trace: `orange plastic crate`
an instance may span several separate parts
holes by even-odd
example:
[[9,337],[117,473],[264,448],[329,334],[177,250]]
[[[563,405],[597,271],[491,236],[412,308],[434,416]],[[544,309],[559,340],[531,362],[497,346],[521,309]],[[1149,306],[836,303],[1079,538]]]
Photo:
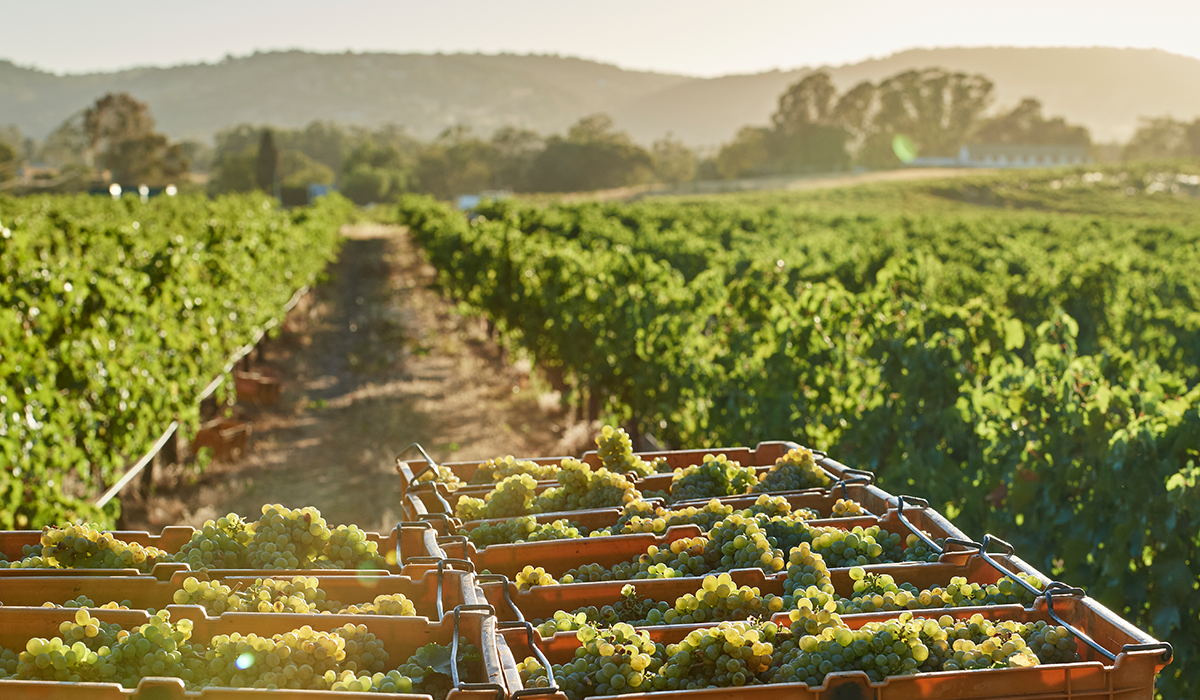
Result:
[[[1153,700],[1155,675],[1171,661],[1170,647],[1139,631],[1091,598],[1071,595],[1053,597],[1053,617],[1044,598],[1035,609],[1027,610],[1016,605],[927,611],[931,617],[947,614],[962,620],[978,613],[987,618],[1066,623],[1083,633],[1099,648],[1094,649],[1080,637],[1078,643],[1083,662],[1040,666],[1029,668],[940,672],[890,678],[873,685],[863,671],[832,673],[819,688],[800,683],[778,684],[715,689],[626,694],[631,700],[654,698],[742,698],[757,700],[927,700],[931,698],[953,698],[957,700]],[[549,689],[524,689],[514,663],[535,654],[554,664],[570,660],[579,644],[573,633],[561,633],[543,641],[528,623],[502,623],[500,655],[512,697],[545,696],[561,700],[566,696]],[[647,627],[652,638],[663,643],[676,643],[696,626]],[[894,618],[898,613],[843,616],[843,621],[855,628],[872,621]]]
[[[249,613],[233,613],[214,618],[195,618],[192,639],[208,639],[216,635],[234,633],[268,635],[284,633],[307,624],[317,631],[330,631],[348,623],[363,624],[382,641],[389,656],[388,666],[395,669],[421,646],[432,642],[447,645],[454,639],[456,630],[480,650],[481,659],[470,672],[475,684],[464,682],[449,693],[448,700],[496,700],[504,695],[503,673],[498,654],[496,622],[485,606],[463,606],[459,615],[451,614],[435,624],[421,618],[339,615],[265,615]],[[114,683],[71,683],[0,680],[0,698],[91,700],[159,700],[169,698],[239,699],[270,698],[307,699],[324,697],[337,698],[357,696],[379,698],[378,694],[352,694],[315,691],[214,688],[185,692],[183,681],[172,678],[144,678],[136,689],[125,689]],[[57,637],[59,623],[74,618],[75,611],[60,609],[0,607],[0,646],[21,651],[30,637]],[[121,624],[126,629],[149,621],[146,612],[91,609],[91,614],[102,621]],[[426,694],[399,697],[430,698]]]

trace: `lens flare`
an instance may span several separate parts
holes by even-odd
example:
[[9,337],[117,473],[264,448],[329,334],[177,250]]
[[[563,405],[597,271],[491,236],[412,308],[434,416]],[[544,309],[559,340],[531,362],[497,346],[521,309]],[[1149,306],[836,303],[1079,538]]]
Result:
[[250,668],[255,662],[255,657],[253,653],[249,652],[245,652],[238,657],[235,662],[235,666],[239,669],[244,670]]
[[892,144],[893,150],[898,159],[907,164],[912,162],[917,156],[917,151],[911,139],[903,134],[898,134],[893,137]]

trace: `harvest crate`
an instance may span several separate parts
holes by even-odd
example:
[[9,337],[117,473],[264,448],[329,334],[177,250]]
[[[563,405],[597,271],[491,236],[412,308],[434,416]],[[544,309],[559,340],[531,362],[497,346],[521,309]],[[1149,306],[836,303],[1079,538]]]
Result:
[[[1026,622],[1042,620],[1074,627],[1082,662],[1039,666],[1029,668],[939,672],[889,678],[876,685],[861,671],[833,673],[818,687],[794,683],[658,693],[624,694],[632,700],[648,700],[652,698],[738,698],[832,700],[836,699],[911,700],[939,698],[962,700],[1008,699],[1065,700],[1080,698],[1111,700],[1151,700],[1154,696],[1154,676],[1172,660],[1170,646],[1152,639],[1089,597],[1051,592],[1033,610],[1014,606],[933,610],[925,617],[947,614],[962,620],[979,613],[989,619],[1009,619]],[[511,697],[546,695],[561,700],[566,696],[552,688],[525,690],[514,663],[530,656],[540,656],[543,662],[560,663],[571,660],[580,643],[573,634],[561,633],[543,640],[528,623],[500,623],[502,639],[500,654]],[[688,626],[646,628],[654,640],[665,644],[678,642],[694,627]],[[893,618],[898,613],[873,613],[842,618],[853,629],[869,622]]]
[[[724,455],[744,466],[756,466],[759,473],[764,472],[790,450],[800,447],[797,443],[786,441],[760,442],[755,448],[737,447],[634,453],[648,462],[663,457],[673,470],[701,463],[705,454]],[[397,470],[401,477],[401,495],[406,495],[413,489],[416,481],[424,472],[433,468],[434,463],[422,449],[422,459],[406,461],[397,457]],[[669,490],[672,473],[644,476],[628,475],[640,491]],[[493,488],[495,484],[464,484],[452,493],[439,482],[428,482],[445,498],[454,493],[481,497]],[[857,472],[829,459],[823,452],[813,451],[816,462],[835,480],[845,478]],[[441,464],[465,482],[469,481],[483,460],[470,462],[454,462]],[[580,460],[594,469],[602,464],[596,451],[587,451]],[[542,465],[557,464],[568,457],[535,457],[523,459]],[[543,489],[557,484],[555,480],[542,480],[537,483]]]
[[[431,556],[443,555],[471,561],[477,571],[487,571],[512,577],[527,565],[540,566],[556,578],[566,571],[584,564],[596,563],[606,567],[629,560],[645,552],[650,545],[663,547],[678,539],[701,536],[700,527],[693,525],[678,525],[659,535],[645,533],[494,545],[478,550],[463,534],[438,538],[438,550],[429,552]],[[929,537],[959,539],[957,531],[947,532],[932,515],[932,510],[923,508],[914,510],[910,508],[904,511],[890,510],[883,517],[846,518],[812,522],[847,529],[860,525],[866,527],[878,525],[889,532],[897,532],[904,537],[923,530]]]
[[[331,631],[348,623],[363,624],[383,642],[391,668],[401,664],[420,647],[429,643],[449,645],[460,635],[480,650],[481,660],[469,671],[477,683],[459,679],[447,700],[493,700],[503,695],[503,674],[498,655],[496,621],[487,606],[462,606],[435,624],[421,618],[387,616],[226,614],[218,618],[195,619],[192,639],[209,639],[214,636],[237,633],[265,636],[284,633],[306,625],[317,631]],[[211,688],[185,693],[183,681],[173,678],[144,678],[136,689],[124,689],[114,683],[62,683],[47,681],[0,680],[0,697],[39,698],[67,698],[71,700],[159,700],[163,698],[199,697],[214,700],[229,698],[343,698],[347,694],[315,691]],[[21,651],[29,639],[55,637],[62,622],[74,619],[75,610],[13,607],[0,607],[0,646]],[[127,629],[149,621],[148,612],[90,609],[92,616],[104,622],[116,623]],[[429,698],[426,694],[398,697]]]
[[[325,576],[385,576],[399,573],[410,556],[428,556],[431,550],[436,550],[436,532],[428,522],[399,523],[390,533],[366,533],[368,541],[377,542],[380,554],[388,561],[389,569],[366,570],[309,569],[289,570],[241,569],[220,569],[222,576],[264,577],[287,577],[312,574],[318,572]],[[136,569],[90,569],[0,568],[0,578],[33,576],[38,577],[61,576],[73,577],[108,576],[149,576],[162,581],[170,580],[178,571],[191,571],[189,564],[177,562],[162,562],[154,565],[149,573],[143,573]],[[109,531],[112,536],[123,541],[156,547],[173,554],[192,538],[195,528],[183,526],[168,526],[157,536],[144,531]],[[21,558],[24,545],[37,545],[40,541],[41,531],[33,530],[0,531],[0,549],[11,562]]]
[[[99,605],[128,600],[132,609],[168,609],[173,619],[186,618],[197,620],[204,617],[204,609],[197,605],[174,605],[173,594],[182,588],[185,579],[192,576],[202,580],[219,581],[237,590],[253,583],[259,577],[227,576],[222,570],[209,570],[205,572],[176,571],[168,581],[161,581],[149,576],[99,576],[85,577],[53,576],[41,577],[33,576],[0,578],[0,606],[40,606],[46,602],[62,604],[84,594]],[[303,575],[318,579],[327,599],[347,605],[366,603],[381,595],[402,594],[414,604],[418,616],[437,622],[458,606],[480,603],[472,573],[444,567],[425,570],[415,577],[399,575],[379,576],[351,576],[341,572],[331,576],[319,569]],[[257,613],[291,615],[295,613]]]
[[[558,610],[571,611],[582,607],[611,605],[622,599],[621,589],[629,583],[635,586],[638,599],[647,598],[672,603],[680,596],[697,593],[702,577],[624,581],[585,582],[535,587],[522,591],[506,577],[495,575],[481,575],[478,580],[487,602],[496,609],[498,618],[503,622],[550,618]],[[985,557],[969,550],[947,552],[938,563],[908,563],[877,565],[865,568],[876,574],[890,574],[898,583],[909,582],[921,589],[946,585],[952,577],[965,577],[969,583],[992,584],[1004,576],[1033,575],[1044,587],[1052,583],[1049,579],[1016,557]],[[784,595],[785,576],[767,574],[757,567],[728,572],[736,585],[756,587],[764,594]],[[839,596],[848,597],[854,591],[848,568],[829,569],[831,582]],[[711,627],[715,622],[693,624],[692,628]],[[930,609],[912,611],[916,614],[935,612]]]

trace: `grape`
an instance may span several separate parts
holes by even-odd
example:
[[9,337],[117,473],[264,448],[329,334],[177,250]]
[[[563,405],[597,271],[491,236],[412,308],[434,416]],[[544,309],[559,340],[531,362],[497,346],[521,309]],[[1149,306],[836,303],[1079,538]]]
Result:
[[557,478],[559,486],[548,489],[537,497],[533,506],[533,512],[551,512],[622,506],[642,498],[640,493],[624,474],[612,472],[604,467],[594,471],[580,461],[569,458],[563,460]]
[[438,465],[435,470],[425,471],[413,480],[413,484],[432,482],[443,484],[447,490],[452,492],[457,490],[465,483],[449,468],[444,466]]
[[596,439],[597,453],[603,467],[614,473],[632,473],[643,477],[658,473],[666,473],[671,471],[665,458],[658,458],[649,463],[633,453],[631,439],[624,429],[605,425]]
[[244,568],[247,564],[247,548],[253,537],[253,528],[236,514],[231,513],[214,521],[209,519],[176,554],[175,560],[189,564],[193,570],[208,568]]
[[831,481],[829,475],[816,465],[812,451],[802,447],[793,449],[778,459],[768,472],[762,475],[750,490],[754,492],[773,492],[797,490],[821,487],[827,487]]
[[393,594],[389,595],[379,595],[370,603],[348,606],[338,611],[343,614],[368,614],[402,616],[416,616],[417,614],[414,604],[402,594]]
[[330,534],[325,520],[315,508],[290,509],[277,504],[267,504],[262,507],[262,515],[253,528],[253,537],[247,546],[246,559],[251,568],[270,569],[296,569],[308,567],[323,551]]
[[559,581],[556,580],[551,576],[541,567],[534,567],[527,565],[521,571],[516,574],[515,581],[520,590],[527,590],[533,586],[538,585],[558,585]]
[[710,498],[747,493],[751,485],[757,483],[757,478],[753,467],[742,467],[738,462],[730,460],[724,455],[705,454],[700,465],[693,465],[674,472],[670,494],[672,501],[679,501],[703,498]]
[[855,501],[847,499],[837,499],[831,510],[831,514],[833,518],[846,518],[870,516],[871,515],[862,505]]
[[16,675],[19,663],[19,655],[14,651],[0,646],[0,679],[13,677]]
[[[444,700],[453,686],[451,676],[442,670],[448,667],[451,660],[451,647],[430,643],[420,648],[402,665],[397,668],[397,672],[411,679],[412,692],[431,695],[435,700]],[[460,680],[467,682],[477,682],[470,669],[480,661],[480,652],[475,646],[468,643],[464,637],[459,637],[458,655],[454,662],[458,669]]]
[[517,474],[503,478],[493,490],[482,499],[470,497],[461,497],[456,504],[455,516],[464,521],[483,519],[510,518],[526,515],[530,512],[537,486],[535,479],[527,474]]
[[108,569],[135,568],[147,574],[155,564],[161,561],[169,561],[173,558],[166,552],[155,547],[124,542],[107,533],[95,529],[88,524],[78,525],[69,525],[61,529],[50,527],[44,528],[40,539],[41,550],[39,556],[42,561],[61,568],[95,568]]
[[75,599],[59,604],[52,602],[44,602],[41,607],[50,608],[56,607],[71,608],[124,609],[131,609],[132,603],[128,600],[124,600],[119,602],[111,601],[102,605],[99,605],[85,595],[80,595]]
[[528,541],[540,541],[579,538],[588,535],[587,529],[563,519],[556,520],[549,523],[538,523],[535,516],[530,515],[511,519],[498,523],[482,523],[466,532],[478,550],[494,544],[505,544]]
[[481,463],[470,480],[470,484],[492,484],[512,475],[528,475],[536,480],[550,480],[555,478],[560,470],[558,465],[539,465],[534,462],[526,460],[518,460],[510,455],[502,458],[497,458]]
[[368,540],[367,533],[354,525],[340,525],[328,532],[322,557],[317,560],[316,565],[321,568],[350,569],[388,569],[387,561],[379,554],[377,542]]

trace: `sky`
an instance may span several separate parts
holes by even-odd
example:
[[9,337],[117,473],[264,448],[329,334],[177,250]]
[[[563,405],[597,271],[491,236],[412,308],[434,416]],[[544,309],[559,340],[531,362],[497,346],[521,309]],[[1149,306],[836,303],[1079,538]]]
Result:
[[207,0],[199,2],[60,0],[51,1],[0,0],[0,58],[58,73],[78,73],[218,61],[228,55],[241,56],[258,51],[301,49],[324,52],[475,53],[551,53],[604,61],[624,68],[707,76],[851,63],[917,47],[982,46],[1103,46],[1156,48],[1200,58],[1200,0],[1163,0],[1145,4],[1119,0],[851,0],[847,2],[824,0],[611,0],[584,3],[568,0],[339,0]]

